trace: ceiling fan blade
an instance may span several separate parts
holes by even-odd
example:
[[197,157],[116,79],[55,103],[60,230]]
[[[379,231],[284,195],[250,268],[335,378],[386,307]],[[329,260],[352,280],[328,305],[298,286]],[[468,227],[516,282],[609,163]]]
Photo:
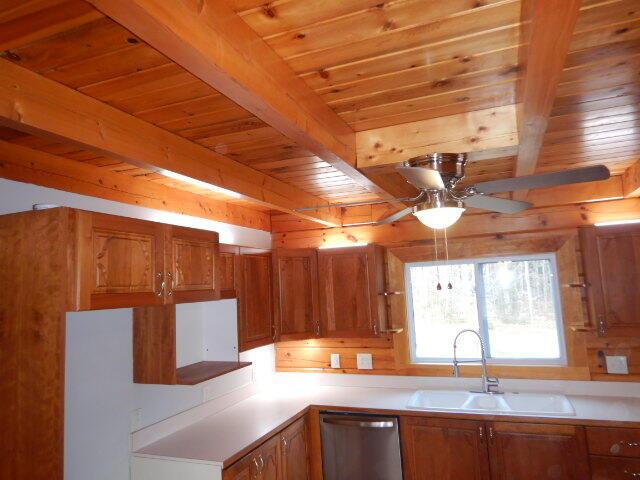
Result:
[[532,175],[510,178],[479,183],[473,186],[478,193],[490,194],[494,193],[516,191],[514,190],[544,188],[568,184],[605,180],[610,177],[610,172],[605,165],[594,166],[557,172]]
[[423,167],[411,167],[399,166],[395,168],[402,176],[419,189],[443,190],[445,187],[440,173],[436,170]]
[[376,225],[380,225],[389,224],[397,221],[407,215],[411,213],[413,207],[410,206],[391,215],[374,223]]
[[486,195],[478,194],[479,195],[474,195],[463,200],[465,206],[507,214],[520,212],[531,207],[532,203],[499,198]]

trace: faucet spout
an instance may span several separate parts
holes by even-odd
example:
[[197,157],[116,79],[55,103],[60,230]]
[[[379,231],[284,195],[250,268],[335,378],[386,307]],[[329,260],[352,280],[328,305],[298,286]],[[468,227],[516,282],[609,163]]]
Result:
[[502,393],[499,389],[499,380],[496,378],[492,378],[488,376],[487,370],[486,353],[483,339],[477,331],[472,329],[463,329],[455,336],[453,344],[453,374],[455,377],[459,377],[459,364],[464,363],[477,362],[477,360],[466,360],[462,361],[457,359],[457,343],[460,336],[466,333],[471,333],[475,335],[480,343],[481,357],[480,359],[482,371],[482,393],[491,393],[493,394]]

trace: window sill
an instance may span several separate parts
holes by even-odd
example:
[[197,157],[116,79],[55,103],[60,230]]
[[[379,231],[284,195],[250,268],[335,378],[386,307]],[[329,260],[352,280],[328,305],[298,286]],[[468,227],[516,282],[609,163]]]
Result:
[[[590,380],[590,373],[588,367],[577,367],[554,365],[523,365],[487,364],[489,375],[500,378],[523,379],[566,380]],[[399,364],[398,375],[417,376],[452,377],[452,364],[422,364],[412,363],[400,366]],[[460,367],[460,377],[479,377],[481,374],[481,365],[466,365]]]

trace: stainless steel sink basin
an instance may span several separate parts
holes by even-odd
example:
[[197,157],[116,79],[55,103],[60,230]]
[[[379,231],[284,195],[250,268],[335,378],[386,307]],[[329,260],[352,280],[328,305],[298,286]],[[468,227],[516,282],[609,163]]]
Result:
[[517,393],[493,394],[476,393],[461,391],[432,391],[422,390],[414,393],[407,407],[424,410],[457,411],[479,413],[495,413],[521,415],[568,416],[575,416],[575,411],[572,404],[564,395],[556,394],[532,393]]

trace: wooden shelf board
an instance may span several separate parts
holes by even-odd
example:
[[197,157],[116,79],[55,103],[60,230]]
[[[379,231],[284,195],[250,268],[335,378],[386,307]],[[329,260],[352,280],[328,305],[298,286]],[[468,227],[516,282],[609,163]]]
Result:
[[177,384],[182,385],[195,385],[211,379],[225,374],[251,365],[251,362],[219,361],[203,361],[182,367],[177,369]]

